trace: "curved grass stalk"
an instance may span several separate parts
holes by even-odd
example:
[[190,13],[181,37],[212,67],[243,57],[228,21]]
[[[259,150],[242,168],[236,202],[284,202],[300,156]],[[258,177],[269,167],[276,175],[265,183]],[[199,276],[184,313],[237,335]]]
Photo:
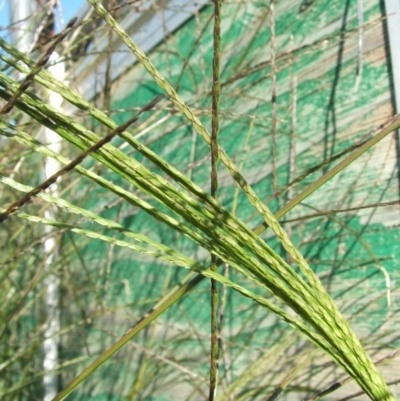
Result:
[[[45,201],[55,205],[61,209],[77,215],[82,216],[88,219],[92,222],[121,233],[127,237],[154,247],[162,252],[169,253],[174,251],[170,248],[165,246],[140,233],[131,231],[116,222],[102,217],[88,210],[78,207],[63,199],[42,192],[36,196]],[[10,178],[0,175],[0,182],[22,192],[27,193],[31,191],[33,187],[21,184]],[[65,225],[65,227],[57,226],[59,228],[65,228],[72,229],[72,226]],[[46,224],[51,224],[48,222],[42,222]],[[116,245],[124,246],[122,243]]]
[[[13,213],[13,215],[26,220],[51,226],[60,229],[65,229],[94,239],[98,239],[106,242],[114,244],[120,247],[125,247],[130,249],[150,256],[155,257],[182,267],[188,268],[194,271],[201,272],[205,268],[193,260],[191,260],[180,254],[172,249],[161,244],[158,244],[149,239],[143,239],[144,235],[140,234],[134,239],[140,242],[153,242],[154,250],[142,247],[135,244],[97,233],[97,232],[79,227],[74,225],[64,223],[54,220],[43,218],[18,211]],[[131,232],[129,236],[133,236],[137,233]],[[2,212],[6,209],[0,208]]]
[[[245,248],[250,248],[250,251],[255,253],[279,275],[286,281],[277,285],[285,285],[285,282],[294,285],[295,290],[306,298],[309,292],[314,298],[318,297],[313,292],[283,259],[278,256],[275,252],[256,236],[245,226],[244,230],[238,230],[236,223],[240,221],[233,216],[236,221],[227,228],[225,223],[231,221],[224,218],[223,220],[218,216],[232,216],[220,206],[215,215],[208,215],[211,221],[200,216],[195,212],[198,210],[205,211],[200,206],[190,202],[197,210],[190,212],[185,204],[175,197],[172,199],[167,197],[168,193],[163,192],[164,187],[152,178],[156,178],[162,182],[164,182],[162,178],[151,173],[142,166],[138,162],[134,161],[136,168],[136,176],[132,177],[127,175],[130,170],[126,166],[120,167],[121,161],[128,158],[119,152],[116,161],[112,157],[106,160],[95,153],[92,155],[107,165],[122,176],[124,176],[145,192],[154,196],[171,209],[202,230],[206,235],[213,234],[211,242],[207,241],[208,245],[197,236],[196,239],[199,244],[207,249],[214,244],[219,242],[219,237],[226,235],[226,231]],[[82,127],[76,131],[76,135],[71,138],[71,135],[63,130],[59,125],[68,127],[70,120],[62,116],[57,112],[53,112],[51,118],[60,123],[57,125],[48,125],[48,121],[41,122],[53,129],[68,140],[69,138],[78,146],[84,149],[92,143],[86,145],[80,140],[78,136],[84,133],[88,136],[95,137],[94,141],[98,140],[97,136]],[[260,264],[253,261],[253,265],[258,266],[258,271],[259,277],[262,277],[266,270]],[[215,232],[216,228],[215,223],[222,223],[225,228],[224,232],[219,231]],[[32,105],[41,106],[26,94],[22,96],[25,100],[25,96]],[[194,232],[190,230],[185,229],[184,234],[193,239]],[[136,179],[138,174],[141,170],[145,172],[143,177],[139,183]],[[183,195],[179,192],[177,192],[169,183],[165,184],[177,195]],[[155,183],[155,187],[153,191],[149,191],[151,183]],[[179,223],[172,225],[173,229],[180,229]],[[51,112],[51,108],[46,104],[46,110]],[[100,150],[106,152],[110,145]],[[246,231],[250,233],[251,237],[245,236]],[[167,219],[167,223],[171,226],[171,219]],[[77,129],[78,124],[74,124],[73,128]],[[33,117],[37,119],[37,115],[32,114]],[[145,208],[140,206],[147,211],[149,207]],[[286,267],[281,269],[281,264]],[[185,200],[190,199],[186,195]],[[255,240],[258,244],[253,244]],[[240,223],[239,227],[244,226]],[[5,80],[7,83],[11,80]],[[157,214],[158,219],[161,216]],[[230,252],[228,245],[228,253]],[[243,259],[247,259],[246,255]]]
[[[122,233],[124,235],[137,241],[151,246],[159,251],[160,258],[170,262],[173,261],[172,257],[176,257],[175,264],[197,271],[201,271],[200,267],[196,268],[196,262],[176,253],[174,250],[160,243],[159,243],[140,233],[134,232],[113,221],[103,218],[92,212],[74,205],[63,199],[44,193],[39,193],[38,197],[57,206],[63,210],[82,216],[90,220],[90,221]],[[90,230],[86,230],[75,226],[37,217],[25,215],[19,215],[19,217],[27,218],[29,220],[34,221],[53,226],[60,229],[65,229],[85,235],[92,238],[96,238],[123,247],[127,247],[131,249],[157,257],[155,254],[144,248],[138,247],[132,244],[99,234]],[[17,182],[9,178],[0,175],[0,182],[22,192],[30,192],[33,188]],[[177,260],[181,260],[178,264]],[[246,273],[242,270],[245,275]]]
[[[311,310],[308,310],[307,304],[301,298],[305,297],[307,300],[307,294],[303,294],[303,297],[295,296],[270,274],[266,274],[259,270],[253,270],[249,262],[261,267],[256,259],[250,258],[241,251],[237,249],[234,259],[231,258],[234,253],[232,249],[226,252],[215,247],[209,249],[228,262],[248,277],[248,271],[252,271],[258,278],[260,284],[268,283],[266,287],[290,306],[306,320],[310,322],[318,332],[325,325],[324,321],[315,315],[313,316]],[[22,216],[33,221],[38,221],[61,228],[66,228],[92,238],[96,238],[122,246],[124,246],[171,262],[175,259],[175,264],[195,269],[195,262],[179,256],[167,247],[152,244],[157,247],[157,253],[148,250],[129,243],[86,230],[61,223],[19,213],[18,216]],[[330,327],[325,327],[321,332],[326,334]],[[241,269],[240,262],[246,266],[246,270]],[[137,236],[137,240],[143,240],[144,236]],[[149,243],[150,239],[145,239],[144,242]],[[322,317],[323,310],[318,313]],[[233,249],[237,248],[234,243]],[[79,212],[76,208],[74,212]],[[239,266],[237,260],[240,260]],[[129,234],[134,235],[134,233]]]
[[[77,207],[64,200],[42,193],[39,196],[44,200],[49,201],[73,213],[78,214],[90,219],[94,222],[116,230],[121,232],[127,236],[155,247],[160,251],[170,255],[173,251],[169,248],[164,246],[153,241],[144,235],[132,232],[115,223],[100,217],[93,213]],[[10,179],[2,177],[0,181],[13,187],[13,188],[27,192],[29,188]],[[235,253],[228,246],[227,251],[220,251],[215,245],[211,247],[206,245],[205,248],[209,250],[217,253],[217,255],[223,258],[227,255]],[[107,240],[108,242],[115,243],[120,246],[125,246],[132,248],[133,245],[123,242],[115,242],[111,239],[105,239],[106,237],[98,236],[99,239]],[[253,263],[259,266],[257,275],[259,280],[263,278],[262,267],[259,262],[253,259]],[[72,230],[95,238],[95,233],[89,233],[85,231],[80,231],[79,227]],[[275,282],[275,287],[282,287],[283,283],[277,282],[272,275],[269,275],[270,279]],[[67,228],[72,229],[69,225],[62,226],[60,222],[57,226],[59,228]],[[245,275],[249,277],[249,273],[239,267],[237,268]],[[242,260],[247,260],[248,256],[241,252],[242,256]],[[262,281],[258,281],[259,285],[263,285]],[[236,245],[233,242],[234,249]],[[58,224],[54,222],[52,225]],[[48,221],[47,224],[51,224]]]
[[[242,245],[251,244],[250,237],[254,240],[269,253],[273,253],[269,247],[249,230],[250,229],[233,214],[225,209],[199,187],[176,169],[162,159],[148,148],[140,143],[127,132],[123,132],[120,136],[141,153],[170,176],[184,188],[195,195],[200,200],[213,209],[217,209],[217,213],[223,217],[226,224],[229,224],[232,229],[236,231],[240,228],[247,236],[243,238]],[[96,109],[86,101],[76,92],[68,88],[62,83],[53,78],[49,72],[42,71],[37,80],[49,89],[54,91],[64,97],[64,99],[70,102],[81,109],[86,111],[100,122],[112,129],[116,128],[116,123],[105,115],[102,111]],[[3,42],[0,37],[0,45],[8,52],[19,58],[30,65],[32,62],[22,54]],[[16,68],[18,67],[15,63],[11,64]],[[21,72],[25,69],[18,68]],[[242,231],[237,233],[242,236]],[[217,222],[221,219],[216,219]]]
[[[124,192],[119,188],[98,176],[84,169],[80,165],[75,168],[83,174],[93,179],[101,185],[112,190],[120,196],[129,197],[128,199],[132,201],[133,200],[135,205],[146,211],[152,211],[151,206],[130,194]],[[48,156],[57,158],[62,163],[67,163],[66,159],[58,155],[55,155],[52,151],[33,139],[28,134],[17,132],[14,128],[13,131],[18,133],[11,136],[8,132],[8,136],[35,149]],[[177,222],[168,216],[157,211],[155,217],[174,228],[207,249],[211,249],[204,242],[204,238],[201,238],[193,233],[190,229],[182,224]],[[122,229],[118,225],[107,222],[103,219],[98,220],[95,215],[78,208],[74,208],[63,200],[58,200],[54,199],[53,202],[57,202],[57,205],[66,208],[72,212],[84,215],[88,218],[94,221],[112,228]],[[42,199],[52,199],[44,194],[41,194]],[[7,135],[7,132],[12,128],[8,126],[8,130],[2,132]],[[272,259],[270,262],[276,264]],[[262,269],[261,265],[258,270]],[[300,291],[301,294],[304,291]]]
[[[41,222],[62,229],[67,229],[84,235],[138,251],[173,263],[197,271],[201,271],[200,267],[196,265],[196,262],[180,255],[170,248],[156,242],[141,234],[130,231],[115,223],[109,221],[81,208],[72,205],[68,202],[46,194],[41,194],[40,197],[44,200],[49,201],[73,213],[82,215],[92,220],[92,221],[121,232],[125,235],[138,241],[152,246],[156,248],[157,252],[152,251],[111,237],[105,236],[89,230],[82,229],[78,227],[34,216],[23,214],[17,215],[32,221]],[[250,278],[257,278],[258,285],[265,286],[264,280],[270,281],[270,286],[266,286],[267,289],[275,288],[275,294],[283,294],[283,300],[287,303],[291,303],[288,290],[282,292],[284,285],[271,275],[262,273],[262,267],[256,259],[250,258],[242,251],[236,249],[236,253],[241,255],[240,260],[248,269],[242,269],[232,256],[236,247],[233,243],[233,248],[229,249],[229,244],[226,252],[216,246],[205,248],[212,252],[237,268],[241,273]],[[5,177],[0,177],[0,181],[17,189],[27,192],[30,188]],[[298,304],[303,305],[299,310],[295,302],[294,309],[301,315],[306,308],[306,304],[300,298],[296,296]],[[250,261],[259,267],[257,271],[248,266]],[[306,312],[306,320],[309,320],[310,312]]]

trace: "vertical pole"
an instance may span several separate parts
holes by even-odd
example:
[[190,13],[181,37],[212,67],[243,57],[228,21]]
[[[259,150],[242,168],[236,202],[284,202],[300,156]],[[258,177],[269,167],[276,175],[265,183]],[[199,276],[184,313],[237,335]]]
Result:
[[[393,85],[391,93],[394,111],[394,114],[400,114],[400,44],[399,40],[400,36],[400,0],[385,0],[384,3],[385,16],[387,17],[386,22],[386,30],[389,48],[389,52],[385,53],[390,56],[389,62],[391,69],[391,84]],[[395,132],[395,137],[397,157],[397,168],[398,190],[400,194],[400,129]]]
[[399,42],[400,34],[400,0],[385,0],[385,7],[387,19],[387,23],[388,35],[391,59],[392,75],[394,87],[394,105],[396,114],[400,113],[400,40]]
[[[60,321],[59,298],[59,290],[60,284],[58,275],[54,272],[50,272],[57,252],[57,244],[56,237],[52,236],[45,241],[44,246],[44,252],[47,257],[46,262],[46,273],[49,273],[46,279],[45,310],[46,315],[45,330],[44,334],[45,338],[43,346],[44,350],[43,364],[44,372],[43,380],[44,390],[44,401],[51,401],[58,393],[59,388],[57,371],[58,359]],[[59,80],[63,81],[65,77],[65,70],[63,62],[50,65],[59,59],[59,55],[55,52],[51,55],[49,71]],[[60,153],[61,147],[60,137],[56,133],[45,127],[45,141],[49,148],[56,153]],[[44,171],[45,178],[47,179],[62,167],[57,160],[50,158],[46,158],[45,162]],[[49,101],[50,105],[61,111],[62,98],[59,94],[49,92]],[[45,211],[45,218],[55,220],[55,214],[54,209],[50,208]],[[54,196],[58,196],[58,191],[57,184],[53,184],[49,191]],[[46,232],[50,233],[52,229],[49,225],[45,227]]]
[[[56,248],[57,244],[56,237],[52,236],[44,242],[45,270],[45,284],[46,290],[44,302],[45,318],[45,325],[43,347],[43,401],[51,401],[57,394],[59,389],[57,372],[59,340],[58,333],[60,329],[59,290],[60,283],[57,274],[51,271],[56,255]],[[12,39],[13,45],[27,54],[34,46],[34,40],[42,41],[44,35],[52,36],[53,32],[38,22],[33,15],[39,11],[39,6],[44,6],[49,2],[45,0],[9,0],[10,18],[12,24],[17,23],[12,33]],[[59,56],[55,51],[51,57],[48,70],[59,80],[64,80],[65,76],[64,63],[56,63]],[[56,153],[60,153],[60,137],[54,132],[45,127],[43,135],[44,142]],[[52,175],[61,168],[60,162],[46,157],[42,173],[46,179]],[[60,110],[62,102],[62,96],[49,92],[49,103],[54,107]],[[53,209],[46,209],[45,218],[54,220],[55,214]],[[57,197],[58,191],[55,183],[48,192]],[[46,234],[51,233],[52,227],[45,226]],[[35,32],[35,28],[45,27],[41,33]]]
[[28,0],[9,0],[10,23],[16,24],[13,28],[11,33],[12,41],[13,45],[21,51],[25,53],[28,49],[33,39],[34,35],[33,29],[28,29],[29,25],[33,26],[32,21],[28,18],[37,12],[37,5],[36,1]]
[[[44,371],[43,381],[44,391],[44,401],[50,401],[58,394],[59,388],[57,369],[58,362],[59,340],[60,321],[59,294],[60,281],[57,272],[50,272],[57,254],[57,240],[55,235],[47,239],[44,244],[44,252],[47,257],[46,261],[45,270],[48,274],[46,278],[45,311],[46,317],[43,348],[44,350],[43,365]],[[54,12],[55,0],[40,0],[40,5],[50,7],[47,14],[50,15],[50,27],[47,21],[43,27],[43,31],[39,33],[39,42],[47,43],[54,34],[54,23],[55,19]],[[58,80],[63,81],[65,77],[65,66],[63,62],[59,62],[59,56],[57,52],[54,52],[49,61],[49,65],[48,69]],[[61,148],[61,143],[60,138],[56,133],[46,127],[44,133],[45,141],[51,150],[59,155]],[[44,170],[45,180],[63,167],[57,160],[50,158],[46,158],[45,162]],[[60,95],[49,91],[48,95],[50,105],[56,109],[62,111],[61,107],[63,99]],[[56,219],[54,208],[50,208],[45,211],[45,217],[49,219]],[[58,189],[56,183],[46,192],[50,192],[54,196],[58,196]],[[49,234],[53,230],[49,225],[45,229]]]

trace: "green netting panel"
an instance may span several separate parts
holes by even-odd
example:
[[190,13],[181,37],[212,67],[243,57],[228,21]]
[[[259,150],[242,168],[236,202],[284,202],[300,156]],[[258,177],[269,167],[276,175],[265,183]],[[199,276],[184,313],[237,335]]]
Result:
[[[222,83],[220,144],[268,206],[275,211],[301,192],[344,157],[346,150],[375,132],[392,114],[385,27],[380,0],[364,0],[364,43],[360,50],[356,1],[292,1],[280,0],[275,7],[276,36],[273,40],[276,53],[276,66],[271,68],[271,37],[269,8],[265,2],[224,2],[222,29]],[[398,293],[399,211],[397,206],[376,207],[372,205],[398,199],[397,143],[394,136],[389,136],[281,219],[285,228],[330,292],[375,360],[391,354],[398,345]],[[62,388],[147,313],[155,303],[187,274],[185,270],[117,246],[67,232],[62,238],[59,252],[67,263],[61,270],[61,310],[60,383]],[[207,399],[210,331],[209,283],[205,280],[95,372],[68,399],[83,401],[154,401]],[[228,288],[225,296],[218,400],[273,400],[274,390],[284,400],[303,400],[345,376],[331,361],[276,317]],[[207,128],[211,127],[212,47],[212,7],[207,6],[172,33],[149,54],[150,59],[197,114]],[[164,109],[153,112],[153,127],[147,133],[133,127],[132,134],[141,134],[141,141],[207,191],[210,187],[210,150],[189,124],[167,102]],[[139,209],[119,200],[116,196],[73,172],[65,183],[64,197],[138,232],[142,233],[208,265],[208,253]],[[136,64],[113,84],[111,110],[116,122],[121,123],[161,91],[141,65]],[[218,200],[252,228],[263,221],[220,163]],[[83,164],[168,213],[168,209],[123,181],[99,163],[88,160]],[[166,175],[127,145],[120,148],[157,174]],[[336,400],[360,390],[350,383],[323,400]],[[396,362],[392,361],[379,368],[388,382],[396,380]],[[286,259],[286,254],[268,229],[261,236]],[[255,292],[262,291],[230,269],[227,274]],[[274,116],[271,87],[273,73],[276,77],[276,112]],[[87,126],[104,135],[104,131],[89,118],[80,117]],[[123,235],[104,229],[103,233],[121,240]],[[79,221],[77,216],[65,214],[69,224]],[[80,226],[101,231],[88,220]],[[101,95],[92,102],[101,108]],[[273,119],[276,123],[275,146],[273,136]],[[123,141],[117,137],[114,144],[122,145]],[[30,399],[28,395],[21,393],[21,399]],[[389,308],[388,280],[391,288]],[[362,65],[357,64],[362,51]],[[286,188],[295,179],[297,184]]]

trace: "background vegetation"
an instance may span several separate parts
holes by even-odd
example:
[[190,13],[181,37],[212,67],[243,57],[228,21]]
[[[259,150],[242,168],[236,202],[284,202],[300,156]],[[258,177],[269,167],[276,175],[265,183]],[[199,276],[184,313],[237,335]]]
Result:
[[[400,121],[393,114],[383,5],[377,0],[363,2],[362,13],[356,1],[251,2],[219,1],[190,9],[191,16],[178,30],[168,31],[169,17],[187,9],[172,3],[108,2],[89,1],[88,13],[28,56],[1,39],[0,95],[4,100],[1,112],[1,287],[1,398],[8,400],[30,400],[43,398],[43,345],[50,316],[43,305],[51,276],[59,282],[58,302],[52,320],[60,318],[57,374],[61,394],[54,399],[95,400],[198,400],[353,399],[393,400],[398,380],[395,358],[398,354],[398,206],[397,131]],[[146,27],[127,22],[148,14],[155,16],[165,38],[146,56],[136,42]],[[66,62],[68,78],[62,83],[46,70],[49,65]],[[55,152],[42,133],[45,126],[62,138],[62,149]],[[54,179],[43,176],[43,166],[50,157],[61,164]],[[60,110],[50,107],[49,94],[58,93],[65,100]],[[56,239],[55,248],[46,254],[42,246],[49,237]],[[215,279],[217,295],[210,304],[210,278]],[[46,8],[36,16],[42,22],[49,14]],[[55,61],[47,60],[54,50],[62,56]],[[23,26],[37,30],[37,18]],[[123,60],[130,60],[130,69],[122,70]]]

